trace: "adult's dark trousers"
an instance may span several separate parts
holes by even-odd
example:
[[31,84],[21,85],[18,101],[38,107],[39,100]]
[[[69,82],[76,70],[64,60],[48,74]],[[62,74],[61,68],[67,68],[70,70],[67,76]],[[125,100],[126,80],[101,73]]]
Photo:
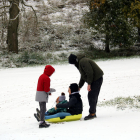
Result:
[[88,99],[90,108],[89,109],[89,113],[92,114],[96,113],[96,107],[98,99],[99,94],[103,81],[103,77],[102,77],[97,80],[92,82],[91,87],[91,91],[88,92]]
[[40,110],[40,121],[44,121],[45,114],[46,110],[46,102],[39,102]]

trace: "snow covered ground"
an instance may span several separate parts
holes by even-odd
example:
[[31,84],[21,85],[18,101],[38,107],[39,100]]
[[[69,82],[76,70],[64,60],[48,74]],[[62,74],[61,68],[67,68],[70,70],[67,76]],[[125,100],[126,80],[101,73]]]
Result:
[[[88,114],[88,107],[87,93],[86,88],[87,84],[85,84],[81,91],[81,95],[83,100],[84,106],[83,116],[81,120],[72,122],[66,122],[58,124],[51,124],[50,128],[38,129],[38,123],[34,117],[35,109],[39,107],[37,102],[35,102],[35,95],[38,77],[43,73],[44,66],[40,66],[38,67],[15,68],[11,69],[0,69],[0,123],[0,140],[43,140],[47,139],[52,140],[69,140],[76,139],[83,140],[87,139],[96,140],[139,140],[140,138],[139,131],[140,133],[140,110],[136,109],[117,110],[113,107],[97,107],[97,119],[86,121],[83,120],[84,116]],[[133,58],[131,59],[125,59],[105,61],[98,61],[97,64],[103,69],[104,73],[104,80],[100,94],[99,101],[109,100],[120,96],[125,97],[137,95],[140,95],[140,83],[139,85],[140,77],[140,58]],[[76,68],[72,65],[64,64],[66,65],[53,65],[57,71],[51,76],[51,87],[56,88],[57,92],[52,94],[49,98],[49,102],[47,105],[47,109],[51,108],[55,100],[60,94],[63,90],[66,94],[68,100],[68,94],[67,90],[70,83],[77,82],[79,81],[80,75]]]

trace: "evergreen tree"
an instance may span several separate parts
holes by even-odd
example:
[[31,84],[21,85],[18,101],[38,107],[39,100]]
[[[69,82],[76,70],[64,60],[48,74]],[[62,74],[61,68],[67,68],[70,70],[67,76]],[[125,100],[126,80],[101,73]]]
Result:
[[132,20],[130,21],[132,21],[134,26],[137,27],[138,31],[138,40],[140,43],[140,0],[125,0],[125,4],[123,9],[123,13],[126,15],[124,16],[128,18]]
[[86,14],[85,19],[85,23],[90,27],[94,27],[92,28],[97,30],[97,31],[105,36],[105,41],[104,39],[105,45],[105,50],[106,52],[110,52],[110,48],[111,46],[113,47],[118,45],[120,48],[129,47],[135,43],[136,38],[135,33],[135,29],[132,22],[129,18],[125,16],[123,12],[124,4],[124,0],[89,0],[88,3],[90,11]]

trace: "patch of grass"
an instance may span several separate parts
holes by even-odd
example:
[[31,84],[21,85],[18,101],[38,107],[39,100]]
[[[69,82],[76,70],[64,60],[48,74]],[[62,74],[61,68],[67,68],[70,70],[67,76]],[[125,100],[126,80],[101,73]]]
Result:
[[62,52],[59,56],[60,58],[67,59],[67,54],[63,53]]
[[30,53],[27,51],[26,51],[22,53],[21,56],[20,55],[17,59],[17,62],[31,64],[43,64],[45,60],[42,54],[40,53],[35,52],[31,53]]
[[50,53],[47,53],[46,58],[48,59],[50,59],[54,56]]
[[134,96],[132,97],[118,97],[114,99],[106,101],[101,102],[97,105],[100,106],[116,106],[117,109],[121,109],[124,110],[126,108],[137,108],[135,109],[140,108],[140,96]]
[[49,53],[45,53],[41,51],[37,52],[25,51],[22,53],[16,54],[16,55],[12,53],[11,54],[9,53],[8,52],[2,55],[2,53],[0,56],[2,56],[0,60],[1,64],[0,66],[9,68],[22,67],[30,66],[41,65],[54,64],[58,64],[65,63],[65,60],[66,62],[68,56],[66,55],[68,54],[62,53],[58,54],[54,54],[50,52]]

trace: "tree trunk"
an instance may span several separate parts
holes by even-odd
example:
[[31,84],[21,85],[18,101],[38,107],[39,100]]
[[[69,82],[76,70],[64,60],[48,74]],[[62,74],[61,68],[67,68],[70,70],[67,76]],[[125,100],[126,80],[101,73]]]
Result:
[[105,42],[105,52],[110,53],[109,43],[110,39],[109,34],[109,27],[107,21],[105,24],[106,31]]
[[140,44],[140,28],[138,26],[138,41]]
[[8,42],[8,51],[11,52],[18,53],[18,33],[19,17],[18,18],[19,10],[18,8],[19,4],[19,0],[13,0],[11,3],[10,1],[11,5],[11,6],[9,10],[9,16],[10,14],[9,18],[10,16],[8,27],[7,44]]
[[106,38],[105,43],[105,52],[110,53],[109,42],[109,35],[106,34],[106,36],[105,40]]

